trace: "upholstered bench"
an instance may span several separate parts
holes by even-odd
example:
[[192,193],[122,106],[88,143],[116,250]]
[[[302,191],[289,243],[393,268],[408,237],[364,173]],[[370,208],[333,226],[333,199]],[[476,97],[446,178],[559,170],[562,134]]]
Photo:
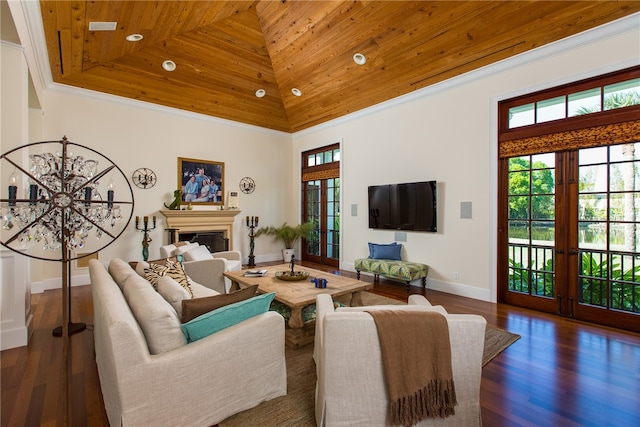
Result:
[[429,270],[429,265],[405,261],[365,258],[355,259],[355,267],[357,274],[357,279],[360,279],[360,275],[361,271],[367,272],[374,275],[374,280],[378,280],[380,275],[388,278],[401,280],[405,282],[407,291],[409,291],[410,282],[418,279],[422,279],[422,286],[426,288],[426,280]]

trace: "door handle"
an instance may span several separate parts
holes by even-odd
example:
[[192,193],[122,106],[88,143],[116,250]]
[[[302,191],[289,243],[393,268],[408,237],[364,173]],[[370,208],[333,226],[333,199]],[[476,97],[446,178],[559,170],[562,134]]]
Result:
[[562,249],[556,249],[556,253],[559,254],[564,254],[564,250]]
[[569,250],[569,254],[572,255],[577,255],[579,251],[574,248],[570,248]]
[[562,314],[562,298],[563,298],[561,294],[558,294],[557,298],[558,300],[557,314],[560,315]]
[[571,297],[569,299],[569,312],[568,316],[571,318],[575,317],[574,316],[574,299],[575,298]]

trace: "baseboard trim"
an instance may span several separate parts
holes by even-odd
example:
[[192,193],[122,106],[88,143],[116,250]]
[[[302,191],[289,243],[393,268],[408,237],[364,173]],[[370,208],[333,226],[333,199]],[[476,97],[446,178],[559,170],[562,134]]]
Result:
[[[491,301],[490,290],[477,287],[461,283],[457,283],[444,281],[427,277],[427,289],[431,289],[456,295],[485,301]],[[345,270],[355,272],[354,263],[343,263],[341,268]],[[422,287],[421,279],[411,281],[411,286]],[[362,272],[363,275],[373,276],[373,274],[365,272]],[[388,279],[403,283],[402,281],[393,279]]]
[[[34,294],[41,293],[47,290],[58,289],[62,288],[62,282],[61,277],[52,278],[46,279],[42,281],[36,282],[31,282],[31,293]],[[84,274],[80,275],[72,276],[71,281],[71,287],[82,286],[90,284],[90,278],[89,274]]]

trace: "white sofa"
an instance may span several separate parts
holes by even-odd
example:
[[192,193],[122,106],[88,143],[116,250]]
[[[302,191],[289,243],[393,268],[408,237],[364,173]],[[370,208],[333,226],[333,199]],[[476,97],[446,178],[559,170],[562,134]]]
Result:
[[96,360],[106,412],[111,426],[205,426],[217,424],[232,415],[255,406],[262,402],[286,394],[286,370],[284,350],[284,318],[275,312],[263,313],[200,340],[188,344],[180,328],[180,321],[174,308],[142,277],[124,261],[115,258],[109,264],[108,271],[102,263],[92,259],[89,264],[94,308],[94,329]]
[[371,427],[388,425],[387,419],[388,397],[386,390],[377,330],[373,318],[362,310],[377,309],[435,311],[445,315],[448,321],[452,356],[452,366],[458,404],[455,408],[455,415],[447,418],[432,418],[421,421],[417,426],[442,426],[461,427],[481,425],[481,411],[479,399],[486,321],[482,316],[449,314],[440,306],[432,306],[422,295],[410,295],[408,305],[399,305],[360,307],[343,307],[335,309],[331,297],[325,294],[317,295],[316,328],[314,358],[316,362],[317,376],[315,409],[317,426],[361,426]]

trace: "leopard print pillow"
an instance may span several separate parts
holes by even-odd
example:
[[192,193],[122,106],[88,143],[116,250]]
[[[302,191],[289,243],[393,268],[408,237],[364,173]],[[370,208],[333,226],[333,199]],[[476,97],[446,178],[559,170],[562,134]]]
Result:
[[144,269],[145,273],[145,277],[153,286],[157,291],[158,279],[163,276],[167,276],[172,278],[184,288],[189,294],[191,299],[193,296],[193,292],[192,290],[186,274],[181,263],[167,258],[165,265],[155,264],[150,264],[149,267]]

